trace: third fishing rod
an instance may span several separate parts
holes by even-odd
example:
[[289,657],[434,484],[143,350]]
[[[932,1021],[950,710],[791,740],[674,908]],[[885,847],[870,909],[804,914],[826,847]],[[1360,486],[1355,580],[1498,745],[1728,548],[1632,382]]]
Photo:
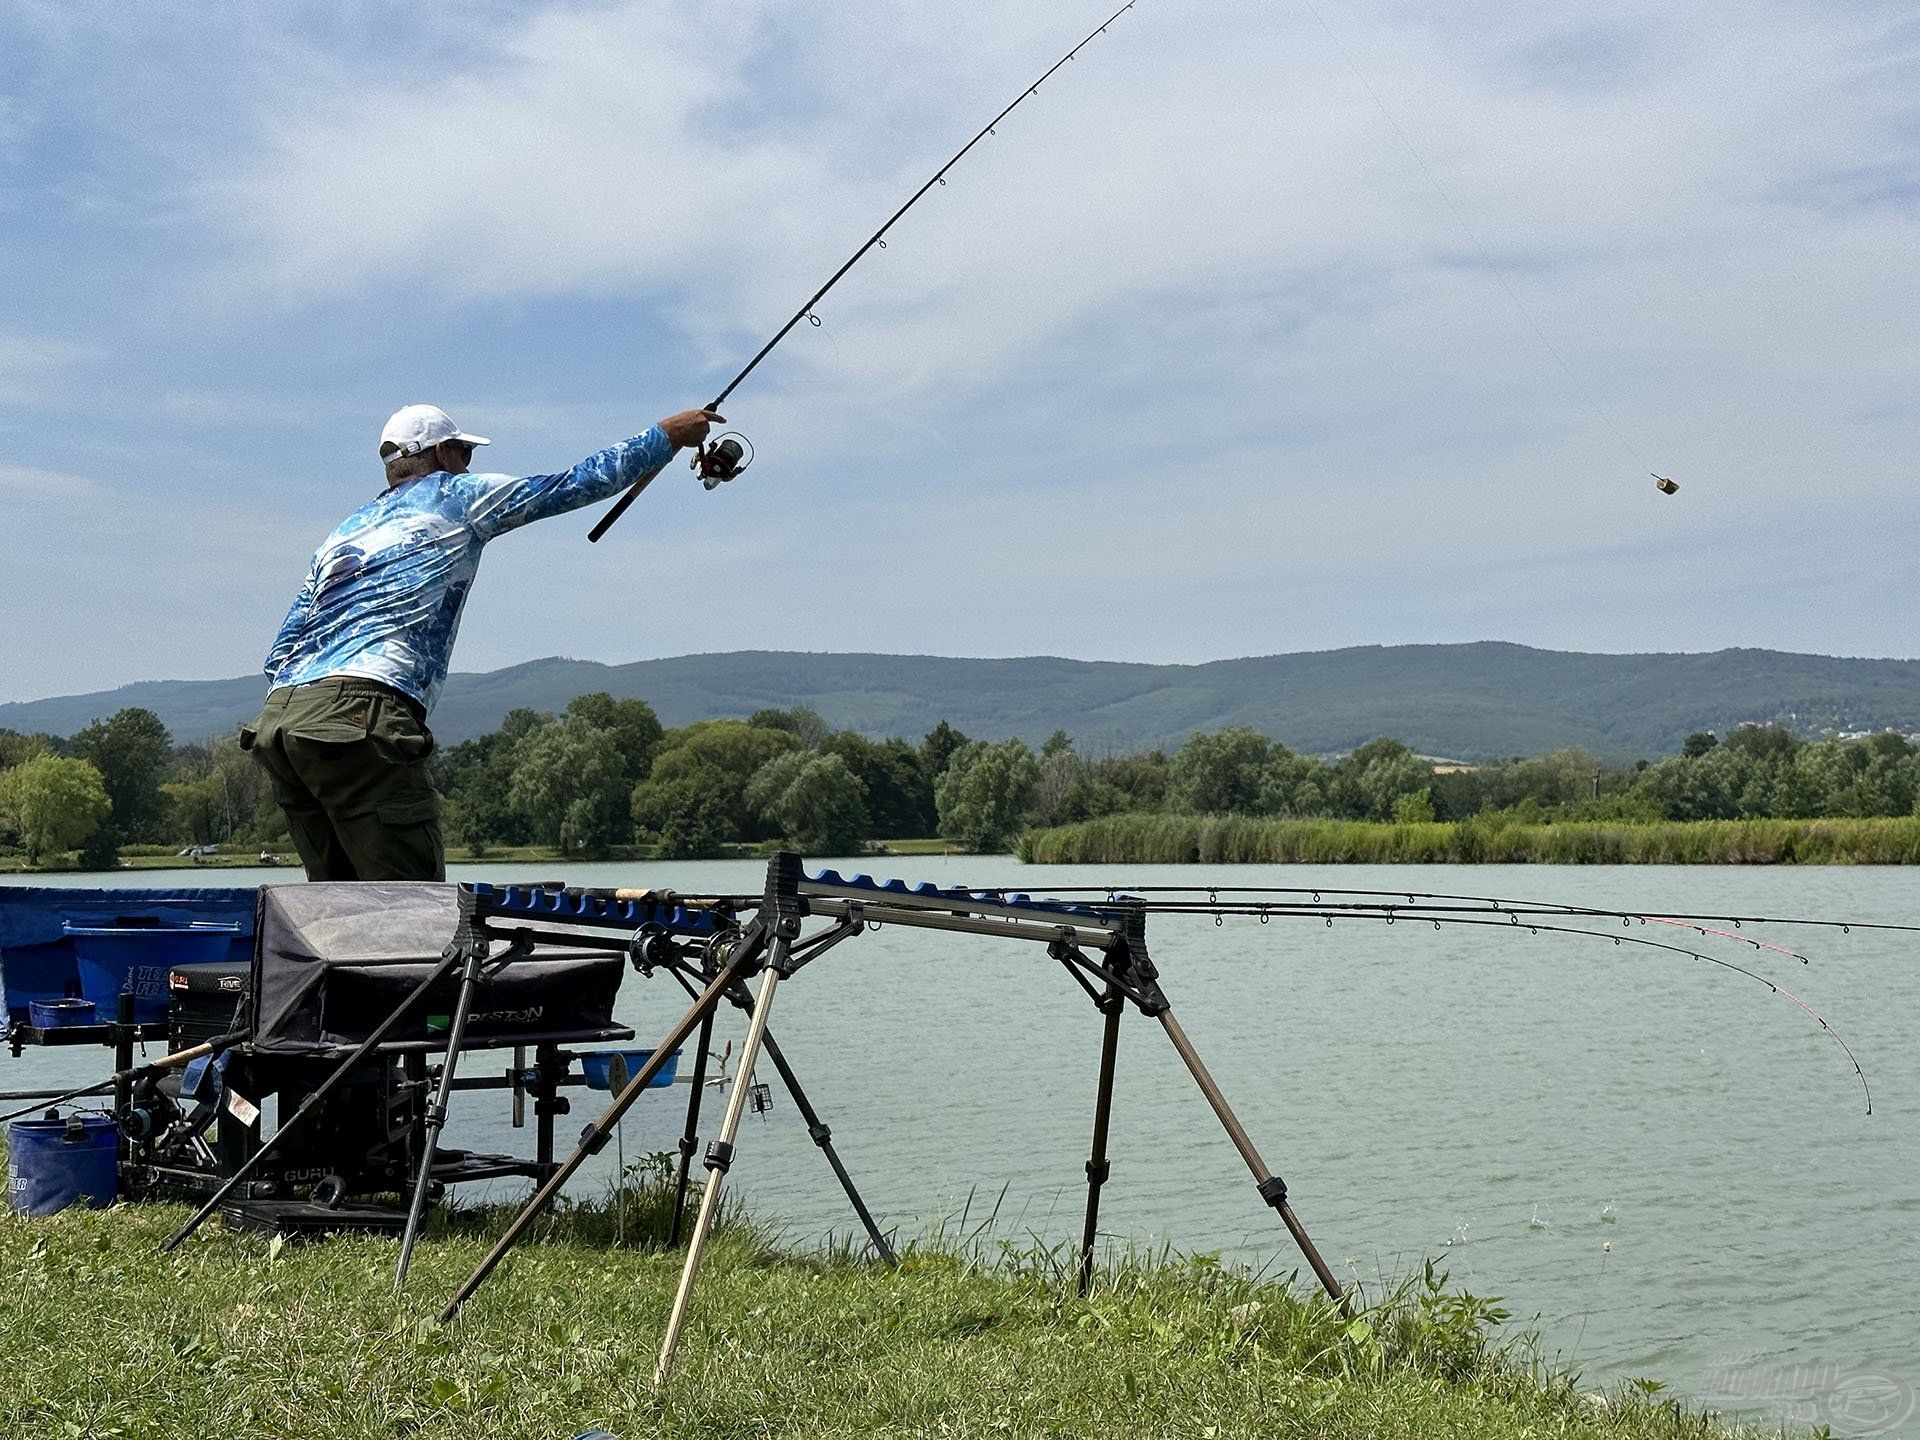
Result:
[[[886,233],[936,185],[945,185],[947,173],[1028,98],[1137,2],[1129,0],[1032,82],[950,158],[810,296],[705,409],[715,412],[760,363],[803,319],[819,326],[820,322],[813,308],[872,248],[885,248]],[[752,461],[751,447],[738,434],[727,434],[698,449],[692,462],[707,490],[735,477]],[[649,475],[634,483],[592,527],[588,539],[596,543],[646,488],[653,476]]]

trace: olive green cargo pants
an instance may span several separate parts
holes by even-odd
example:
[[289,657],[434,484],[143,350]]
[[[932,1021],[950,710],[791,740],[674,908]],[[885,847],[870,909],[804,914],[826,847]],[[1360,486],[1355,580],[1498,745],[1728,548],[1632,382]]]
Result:
[[268,773],[310,880],[445,880],[445,864],[437,798],[426,762],[435,745],[413,702],[397,691],[373,681],[337,679],[272,690],[258,719],[241,731],[241,744]]

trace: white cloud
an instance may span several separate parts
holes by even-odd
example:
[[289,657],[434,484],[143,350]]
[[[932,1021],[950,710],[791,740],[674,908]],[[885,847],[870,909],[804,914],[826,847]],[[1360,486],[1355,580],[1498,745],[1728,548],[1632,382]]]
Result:
[[[1001,0],[903,28],[894,9],[868,3],[811,12],[804,30],[765,5],[712,12],[620,5],[542,13],[505,37],[487,68],[412,87],[354,72],[271,110],[263,142],[225,192],[259,285],[284,299],[392,285],[457,299],[599,294],[657,296],[716,364],[750,350],[947,151],[1102,6],[1031,8]],[[1554,368],[1488,275],[1444,260],[1474,247],[1322,32],[1302,13],[1217,4],[1134,10],[981,146],[820,309],[826,326],[793,335],[764,380],[833,406],[860,396],[936,409],[1012,373],[1116,359],[1074,344],[1097,321],[1172,297],[1255,307],[1276,286],[1328,287],[1355,273],[1383,278],[1339,323],[1432,358],[1522,371]],[[1768,265],[1778,279],[1819,284],[1821,307],[1884,315],[1912,295],[1911,271],[1891,253],[1913,228],[1896,218],[1881,244],[1844,217],[1783,217],[1772,198],[1884,135],[1913,86],[1878,62],[1873,22],[1754,7],[1733,30],[1724,16],[1618,13],[1601,79],[1574,89],[1560,83],[1584,52],[1552,44],[1587,21],[1580,6],[1455,26],[1361,11],[1328,13],[1342,44],[1415,142],[1475,236],[1516,269],[1511,281],[1582,372],[1604,378],[1634,363],[1697,372],[1700,347],[1673,344],[1742,302],[1728,274]],[[1263,367],[1274,339],[1247,325],[1221,371]],[[787,44],[775,88],[755,89],[758,56]],[[1860,265],[1829,267],[1834,243],[1865,243]],[[1795,337],[1844,344],[1837,324]],[[741,124],[764,105],[782,124]],[[1471,333],[1445,333],[1456,308]]]
[[58,399],[65,394],[70,372],[96,356],[91,347],[58,337],[0,332],[0,405],[29,405]]
[[99,494],[99,487],[87,476],[32,467],[0,463],[0,494],[13,500],[30,501],[79,501],[92,499]]
[[[1913,121],[1920,97],[1920,29],[1887,10],[1761,3],[1720,11],[1577,0],[1461,9],[1383,0],[1320,3],[1336,45],[1306,8],[1144,0],[960,165],[842,284],[728,409],[762,451],[752,475],[710,498],[678,469],[607,547],[581,551],[582,516],[503,545],[465,628],[463,667],[565,649],[618,656],[746,644],[1177,656],[1332,643],[1493,637],[1619,649],[1784,643],[1869,651],[1908,645],[1873,568],[1916,528],[1902,505],[1920,432]],[[1109,7],[1107,2],[705,7],[649,3],[410,10],[406,43],[440,64],[397,68],[369,10],[324,24],[259,10],[237,25],[115,11],[104,32],[50,4],[36,22],[85,75],[57,92],[124,144],[115,163],[71,181],[193,217],[169,263],[114,273],[102,216],[79,216],[83,276],[157,321],[125,360],[110,333],[74,327],[89,351],[0,336],[0,404],[75,398],[59,422],[0,414],[10,453],[83,468],[151,498],[243,485],[307,516],[260,558],[248,626],[208,623],[200,672],[244,669],[313,539],[358,490],[339,468],[381,416],[427,376],[459,376],[431,397],[498,441],[500,464],[552,465],[631,426],[623,379],[588,392],[544,363],[577,326],[610,330],[656,314],[632,371],[710,393],[943,157]],[[408,324],[472,307],[515,337],[460,368],[394,345]],[[89,432],[74,374],[116,361],[129,420],[107,454],[57,448]],[[45,580],[150,594],[137,534],[113,552],[62,553]],[[234,478],[255,411],[298,422],[305,453],[263,455],[268,478]],[[597,617],[625,612],[635,556],[650,576],[644,618],[609,636]],[[219,555],[180,532],[181,553],[223,576]],[[1131,565],[1118,602],[1088,572]],[[894,604],[935,576],[945,605]],[[1674,502],[1654,495],[1646,467],[1681,477]],[[1576,375],[1570,386],[1530,328],[1536,321]],[[149,421],[172,433],[164,457],[141,451]],[[1412,158],[1366,88],[1373,87],[1421,154]],[[1624,431],[1643,465],[1590,412],[1590,398]]]

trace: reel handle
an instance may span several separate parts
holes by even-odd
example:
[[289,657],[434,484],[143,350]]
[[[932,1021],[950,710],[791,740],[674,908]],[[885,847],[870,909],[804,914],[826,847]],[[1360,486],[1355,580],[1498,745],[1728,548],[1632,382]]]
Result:
[[704,489],[711,491],[719,485],[736,477],[750,465],[754,457],[753,448],[745,436],[737,432],[728,432],[697,448],[689,464],[699,474]]

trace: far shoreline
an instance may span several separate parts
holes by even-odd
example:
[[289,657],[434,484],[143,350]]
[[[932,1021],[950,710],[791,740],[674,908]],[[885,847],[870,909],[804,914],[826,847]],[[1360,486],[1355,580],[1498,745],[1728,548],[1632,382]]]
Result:
[[[1106,864],[1383,865],[1535,865],[1906,866],[1920,864],[1920,817],[1607,822],[1598,821],[1526,822],[1506,816],[1477,817],[1461,822],[1383,822],[1129,813],[1023,833],[1011,853],[1029,866]],[[205,873],[225,870],[279,868],[298,878],[302,865],[290,849],[269,847],[270,862],[254,847],[220,847],[216,853],[189,858],[172,852],[125,855],[114,867],[83,867],[71,852],[58,863],[29,866],[21,856],[0,856],[0,877]],[[766,842],[731,844],[715,855],[667,857],[635,844],[591,855],[542,845],[449,847],[449,867],[483,864],[674,863],[762,858],[779,847]],[[936,836],[872,841],[859,860],[985,855]]]

